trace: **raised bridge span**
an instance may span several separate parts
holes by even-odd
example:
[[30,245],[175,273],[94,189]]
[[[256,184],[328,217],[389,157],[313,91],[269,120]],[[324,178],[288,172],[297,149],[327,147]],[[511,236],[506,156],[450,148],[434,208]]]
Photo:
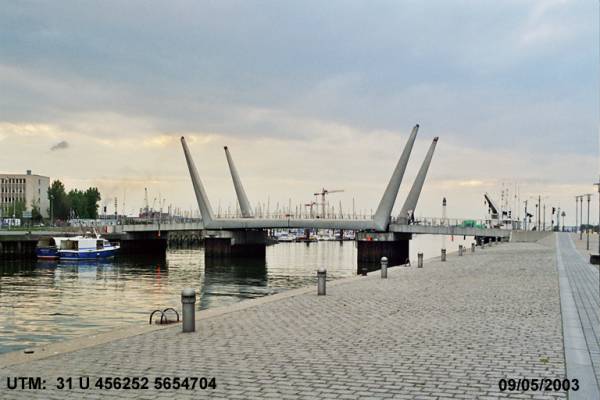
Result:
[[[372,218],[358,219],[324,218],[300,218],[293,216],[282,218],[263,218],[253,214],[250,203],[238,171],[228,148],[224,147],[226,157],[241,213],[240,218],[220,218],[215,216],[206,190],[203,184],[185,138],[181,137],[182,147],[202,220],[192,228],[204,230],[206,256],[253,255],[265,256],[266,230],[276,228],[333,229],[358,231],[358,261],[365,263],[377,263],[385,255],[393,264],[407,261],[409,253],[409,242],[413,234],[465,235],[483,237],[506,238],[510,235],[509,231],[461,225],[452,225],[444,220],[439,226],[421,223],[414,218],[417,205],[439,137],[434,137],[398,216],[392,218],[392,211],[419,129],[418,123],[413,128]],[[129,232],[158,229],[158,226],[123,226],[119,228]],[[159,228],[166,231],[193,229],[185,224],[163,225]]]

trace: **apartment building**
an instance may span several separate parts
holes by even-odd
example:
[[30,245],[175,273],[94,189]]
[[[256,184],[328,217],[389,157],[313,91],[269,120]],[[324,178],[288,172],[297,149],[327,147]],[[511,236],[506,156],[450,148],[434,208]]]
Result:
[[31,211],[33,204],[37,205],[43,217],[48,217],[50,204],[48,197],[48,190],[51,178],[44,176],[33,174],[28,169],[26,174],[0,174],[0,211],[4,217],[12,216],[13,209],[15,204],[20,201],[25,202],[26,210]]

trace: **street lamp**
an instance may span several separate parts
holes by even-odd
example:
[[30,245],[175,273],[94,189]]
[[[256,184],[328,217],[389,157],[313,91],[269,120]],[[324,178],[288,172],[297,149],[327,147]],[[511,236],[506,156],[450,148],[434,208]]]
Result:
[[598,255],[600,258],[600,177],[598,183],[593,184],[596,186],[598,186],[599,202],[599,212],[598,216],[599,220],[598,225]]
[[587,215],[586,234],[586,242],[587,240],[586,246],[586,250],[589,250],[589,226],[590,220],[589,222],[590,214],[590,204],[591,194],[587,194],[585,195],[587,198]]
[[578,220],[578,210],[579,200],[579,196],[575,196],[576,202],[576,209],[575,213],[576,221],[575,228],[576,226],[576,233],[577,233],[579,229]]
[[582,224],[583,226],[583,221],[582,217],[583,217],[582,211],[583,207],[583,195],[581,195],[579,196],[580,202],[580,216],[579,221],[580,225],[579,230],[580,234],[580,238],[578,239],[582,240],[583,230],[581,226]]

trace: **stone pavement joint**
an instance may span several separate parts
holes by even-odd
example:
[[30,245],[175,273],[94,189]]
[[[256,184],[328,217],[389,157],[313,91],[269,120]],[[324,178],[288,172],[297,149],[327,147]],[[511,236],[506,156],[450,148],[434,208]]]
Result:
[[[389,268],[387,280],[379,279],[379,272],[329,286],[327,296],[316,296],[316,288],[294,295],[198,320],[197,333],[183,334],[180,326],[158,330],[47,358],[0,368],[0,396],[4,399],[91,398],[111,397],[118,398],[277,398],[294,399],[339,398],[353,399],[372,398],[472,399],[481,398],[566,398],[566,392],[500,392],[498,385],[500,378],[565,378],[565,369],[558,278],[554,243],[512,243],[492,247],[461,257],[449,255],[446,263],[431,259],[422,269],[399,267]],[[81,376],[95,377],[148,376],[153,383],[154,377],[216,377],[217,390],[59,390],[55,386],[56,377]],[[6,376],[40,376],[47,380],[47,389],[38,391],[7,391],[5,381]]]

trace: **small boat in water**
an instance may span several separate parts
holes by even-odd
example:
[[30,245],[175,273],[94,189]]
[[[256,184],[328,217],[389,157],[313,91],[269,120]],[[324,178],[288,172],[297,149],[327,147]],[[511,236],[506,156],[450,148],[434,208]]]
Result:
[[289,233],[285,233],[277,237],[278,242],[292,242],[296,241],[296,236],[291,233],[287,232]]
[[72,260],[93,259],[113,257],[116,254],[120,247],[119,245],[113,244],[107,240],[100,237],[100,235],[90,236],[87,235],[82,237],[67,238],[61,241],[59,250],[58,251],[58,257],[62,260]]
[[38,242],[36,246],[36,255],[38,259],[54,260],[59,258],[58,253],[59,248],[62,241],[70,238],[66,237],[42,237]]

